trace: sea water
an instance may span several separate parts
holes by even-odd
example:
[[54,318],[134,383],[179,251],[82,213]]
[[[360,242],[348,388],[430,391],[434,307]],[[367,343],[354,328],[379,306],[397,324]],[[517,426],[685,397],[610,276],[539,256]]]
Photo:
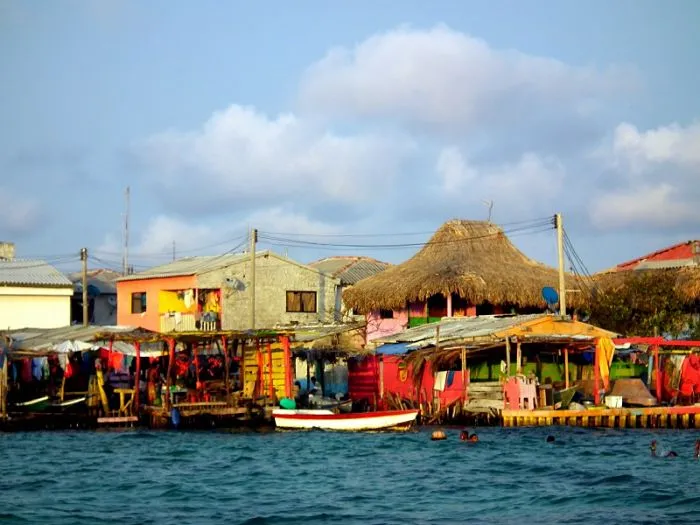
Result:
[[[125,431],[28,433],[1,434],[0,519],[3,523],[73,524],[109,522],[120,524],[291,524],[330,523],[356,524],[467,523],[564,523],[575,524],[700,523],[700,462],[692,460],[694,440],[700,438],[699,431],[594,430],[569,428],[529,429],[477,428],[480,440],[476,445],[458,441],[459,429],[446,429],[448,440],[430,441],[430,429],[400,434],[383,433],[353,434],[315,432],[229,433],[225,432]],[[652,439],[659,441],[659,451],[676,450],[679,458],[650,458],[649,444]],[[548,433],[556,437],[554,444],[545,443]]]

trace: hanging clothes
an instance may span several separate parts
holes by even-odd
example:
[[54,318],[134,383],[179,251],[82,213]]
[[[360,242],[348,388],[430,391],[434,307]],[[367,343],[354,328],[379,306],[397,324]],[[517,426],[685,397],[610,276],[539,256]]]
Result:
[[108,367],[113,369],[117,371],[123,371],[124,355],[118,352],[112,352],[109,358],[109,362]]
[[32,375],[35,380],[40,381],[44,378],[43,372],[44,368],[44,362],[48,363],[48,360],[45,356],[40,358],[32,358]]
[[445,371],[440,371],[435,374],[435,379],[434,390],[443,391],[444,391],[446,382],[447,372]]
[[23,358],[21,361],[20,375],[22,382],[27,383],[31,383],[33,378],[32,373],[32,362],[30,358]]
[[690,354],[685,360],[683,364],[679,390],[682,396],[700,395],[700,356],[696,354]]
[[603,337],[598,339],[597,344],[597,349],[599,353],[599,363],[600,375],[604,388],[609,388],[609,380],[610,368],[615,350],[614,342],[609,338]]

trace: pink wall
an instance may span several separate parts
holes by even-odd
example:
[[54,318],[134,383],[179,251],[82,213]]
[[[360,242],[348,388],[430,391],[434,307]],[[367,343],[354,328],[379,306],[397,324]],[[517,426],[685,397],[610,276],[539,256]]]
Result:
[[394,317],[391,319],[381,319],[379,311],[374,311],[367,315],[367,340],[368,342],[378,338],[398,333],[405,329],[408,324],[408,311],[405,309],[394,311]]

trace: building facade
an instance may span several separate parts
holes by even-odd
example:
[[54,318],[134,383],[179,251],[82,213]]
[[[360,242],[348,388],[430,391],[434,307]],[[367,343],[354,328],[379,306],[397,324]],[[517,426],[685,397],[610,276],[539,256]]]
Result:
[[[132,325],[163,332],[205,330],[242,330],[251,328],[251,302],[252,298],[251,257],[246,253],[218,256],[190,257],[117,280],[117,320],[120,325]],[[311,267],[269,251],[257,252],[255,259],[255,329],[281,326],[332,323],[336,317],[335,305],[340,280]]]
[[0,243],[0,330],[28,328],[57,328],[71,325],[71,298],[73,294],[73,285],[69,279],[55,268],[44,261],[18,259],[14,258],[14,243]]

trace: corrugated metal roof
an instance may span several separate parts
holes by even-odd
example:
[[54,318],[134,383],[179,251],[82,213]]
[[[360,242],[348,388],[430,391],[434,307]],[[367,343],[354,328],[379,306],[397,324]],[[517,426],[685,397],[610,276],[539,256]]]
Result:
[[[119,273],[109,270],[93,270],[88,272],[88,286],[93,286],[100,290],[100,294],[116,294],[116,289],[115,282],[120,277]],[[77,292],[82,291],[82,272],[73,272],[67,276],[73,283]]]
[[65,275],[45,261],[37,260],[14,259],[12,260],[0,260],[0,285],[7,286],[28,286],[51,287],[72,287],[73,285]]
[[[124,281],[167,277],[171,277],[193,275],[223,268],[243,261],[250,257],[244,253],[238,254],[229,254],[213,256],[196,256],[183,258],[164,265],[160,265],[138,273],[118,278],[117,281]],[[256,256],[261,256],[269,252],[265,251],[260,251]]]
[[[440,322],[440,344],[446,344],[450,342],[469,338],[486,337],[533,320],[545,317],[548,314],[533,314],[531,315],[509,316],[488,316],[443,318]],[[405,330],[399,333],[374,340],[374,344],[407,343],[407,349],[414,350],[435,345],[436,328],[439,323],[430,323]]]
[[[103,346],[92,341],[97,333],[114,333],[131,332],[139,329],[128,326],[102,326],[92,325],[87,327],[80,325],[72,325],[66,327],[51,329],[40,329],[30,328],[7,331],[3,333],[12,339],[12,344],[10,350],[10,354],[29,354],[38,355],[51,351],[67,353],[87,350],[96,346]],[[144,342],[141,346],[141,355],[145,357],[163,355],[163,347],[162,343],[149,344]],[[135,356],[135,349],[132,344],[120,341],[113,341],[113,350],[126,355]]]
[[665,269],[669,269],[687,267],[695,267],[699,265],[692,259],[676,259],[674,260],[648,260],[640,262],[637,266],[636,265],[633,270]]
[[370,277],[386,269],[390,264],[367,257],[359,256],[340,256],[336,257],[331,257],[310,263],[309,266],[313,267],[324,273],[328,274],[340,279],[342,285],[353,285],[365,278]]

